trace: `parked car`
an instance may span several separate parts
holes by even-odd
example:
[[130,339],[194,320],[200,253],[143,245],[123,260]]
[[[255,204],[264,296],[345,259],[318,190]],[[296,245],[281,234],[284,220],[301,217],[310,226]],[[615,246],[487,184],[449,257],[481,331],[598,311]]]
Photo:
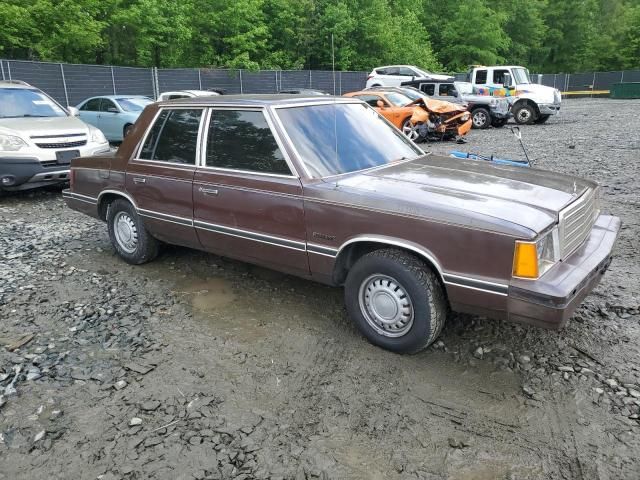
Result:
[[407,65],[394,65],[374,68],[367,78],[366,85],[367,88],[379,86],[400,86],[402,82],[410,80],[414,78],[428,78],[436,80],[453,80],[453,77],[448,75],[434,74],[426,71],[415,66]]
[[0,81],[0,190],[24,190],[47,185],[66,183],[69,179],[69,166],[71,159],[81,155],[85,157],[109,152],[109,144],[100,130],[83,122],[75,116],[78,112],[74,107],[64,108],[47,94],[25,82],[13,80],[14,81]]
[[322,90],[303,88],[295,88],[293,89],[287,89],[279,91],[280,94],[289,94],[318,96],[321,95],[330,95],[330,94]]
[[158,97],[156,101],[164,101],[185,98],[190,98],[206,96],[217,96],[222,94],[222,92],[218,90],[179,90],[177,91],[170,91],[161,93]]
[[471,127],[471,118],[465,107],[448,102],[433,100],[420,95],[414,100],[407,96],[407,92],[403,92],[396,87],[385,87],[381,88],[373,88],[362,91],[345,94],[346,97],[357,98],[365,102],[397,127],[410,139],[414,141],[447,140],[462,137],[467,134]]
[[544,123],[553,115],[557,114],[561,107],[561,94],[557,89],[531,82],[528,70],[521,66],[475,66],[467,72],[467,81],[473,84],[481,94],[497,96],[514,96],[518,97],[511,107],[515,122],[521,124]]
[[114,142],[122,141],[125,136],[128,135],[140,114],[147,105],[153,102],[151,98],[144,96],[109,95],[89,98],[80,103],[77,107],[79,111],[79,116],[83,121],[100,129],[108,140]]
[[597,183],[558,173],[512,167],[426,154],[363,102],[352,98],[294,97],[276,95],[196,98],[149,105],[114,157],[74,159],[71,188],[63,193],[69,207],[105,221],[116,253],[131,265],[149,262],[158,255],[161,242],[200,249],[332,285],[344,286],[347,312],[364,335],[375,344],[396,352],[416,352],[433,342],[444,325],[448,308],[553,328],[562,327],[585,296],[594,288],[609,264],[620,225],[619,218],[600,214]]
[[472,113],[473,128],[485,129],[491,126],[500,127],[505,126],[511,116],[510,109],[510,102],[508,98],[504,98],[478,94],[474,92],[472,84],[467,82],[436,81],[429,79],[416,79],[408,82],[403,82],[401,86],[416,88],[431,98],[463,104]]

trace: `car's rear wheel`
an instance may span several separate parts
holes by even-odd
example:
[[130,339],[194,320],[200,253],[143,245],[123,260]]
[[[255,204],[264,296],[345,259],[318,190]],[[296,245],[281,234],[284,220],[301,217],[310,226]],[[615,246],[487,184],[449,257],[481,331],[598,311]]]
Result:
[[547,114],[545,115],[541,115],[536,119],[534,123],[537,124],[542,124],[546,123],[551,116],[552,115]]
[[491,124],[491,118],[490,113],[487,109],[483,108],[475,108],[472,113],[472,122],[473,128],[484,129],[488,128]]
[[123,199],[116,199],[108,206],[106,218],[110,240],[119,256],[124,259],[127,263],[134,264],[142,264],[150,261],[157,257],[159,250],[159,243],[146,229],[142,220],[131,203]]
[[536,117],[536,113],[534,107],[528,104],[524,103],[516,106],[513,113],[514,119],[519,125],[529,124],[533,123]]
[[402,125],[402,131],[404,135],[408,138],[413,141],[417,141],[419,134],[417,126],[412,124],[410,118],[407,118]]
[[436,339],[444,324],[447,311],[446,300],[437,276],[425,262],[409,253],[394,249],[382,249],[367,254],[358,260],[349,272],[345,284],[345,300],[348,313],[364,336],[373,344],[397,353],[415,353],[426,347]]

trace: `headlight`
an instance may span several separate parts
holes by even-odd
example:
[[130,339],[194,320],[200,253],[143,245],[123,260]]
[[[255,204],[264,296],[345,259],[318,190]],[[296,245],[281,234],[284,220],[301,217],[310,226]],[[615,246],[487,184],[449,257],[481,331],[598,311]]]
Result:
[[527,241],[516,241],[515,248],[513,266],[513,276],[522,278],[533,279],[539,278],[557,262],[559,253],[558,244],[558,230],[555,226],[554,229],[548,232],[542,237],[536,241],[531,242]]
[[28,147],[27,146],[26,142],[17,136],[2,134],[0,134],[0,151],[18,151],[24,147]]
[[92,126],[89,126],[90,140],[91,142],[96,143],[107,143],[107,140],[103,133],[99,129]]
[[493,97],[490,101],[489,105],[493,107],[497,106],[498,104],[498,99],[494,98]]
[[469,113],[465,113],[460,117],[462,122],[465,122],[469,120],[470,119],[470,115]]

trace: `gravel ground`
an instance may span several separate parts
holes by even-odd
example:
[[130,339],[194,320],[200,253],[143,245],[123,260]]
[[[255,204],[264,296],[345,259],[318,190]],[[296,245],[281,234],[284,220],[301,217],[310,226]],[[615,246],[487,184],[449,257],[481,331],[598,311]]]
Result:
[[[369,345],[350,323],[342,306],[342,291],[199,252],[169,247],[156,262],[135,268],[115,257],[103,224],[65,208],[58,190],[16,194],[0,199],[0,365],[0,479],[78,478],[87,479],[341,479],[638,479],[640,470],[640,262],[637,254],[640,236],[639,101],[568,100],[561,115],[544,125],[522,128],[530,156],[543,168],[590,177],[603,184],[603,209],[621,217],[624,223],[610,270],[563,331],[554,332],[465,315],[451,315],[438,342],[417,356],[398,356]],[[468,145],[440,144],[427,146],[438,153],[456,149],[521,158],[520,146],[505,128],[470,132]]]

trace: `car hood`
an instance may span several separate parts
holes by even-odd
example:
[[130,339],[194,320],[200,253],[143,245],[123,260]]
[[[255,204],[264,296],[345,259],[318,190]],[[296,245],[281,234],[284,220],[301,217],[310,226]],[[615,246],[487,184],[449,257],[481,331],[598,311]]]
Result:
[[88,127],[83,121],[76,117],[67,116],[65,117],[37,117],[15,118],[0,118],[0,132],[8,134],[20,136],[26,138],[35,136],[40,137],[60,136],[72,134],[88,134]]
[[539,84],[532,83],[530,84],[519,84],[516,89],[515,96],[528,97],[536,99],[540,103],[554,103],[556,90],[555,88]]
[[465,111],[466,107],[461,104],[454,103],[447,101],[437,100],[426,97],[422,97],[417,99],[407,106],[414,105],[421,106],[423,103],[430,112],[439,113],[460,113]]
[[428,154],[417,159],[363,172],[342,178],[338,181],[336,191],[344,191],[351,202],[363,202],[377,209],[391,210],[396,213],[411,215],[529,238],[534,237],[557,221],[559,211],[589,189],[598,186],[594,182],[552,172],[530,168],[492,165],[482,161],[465,160]]

